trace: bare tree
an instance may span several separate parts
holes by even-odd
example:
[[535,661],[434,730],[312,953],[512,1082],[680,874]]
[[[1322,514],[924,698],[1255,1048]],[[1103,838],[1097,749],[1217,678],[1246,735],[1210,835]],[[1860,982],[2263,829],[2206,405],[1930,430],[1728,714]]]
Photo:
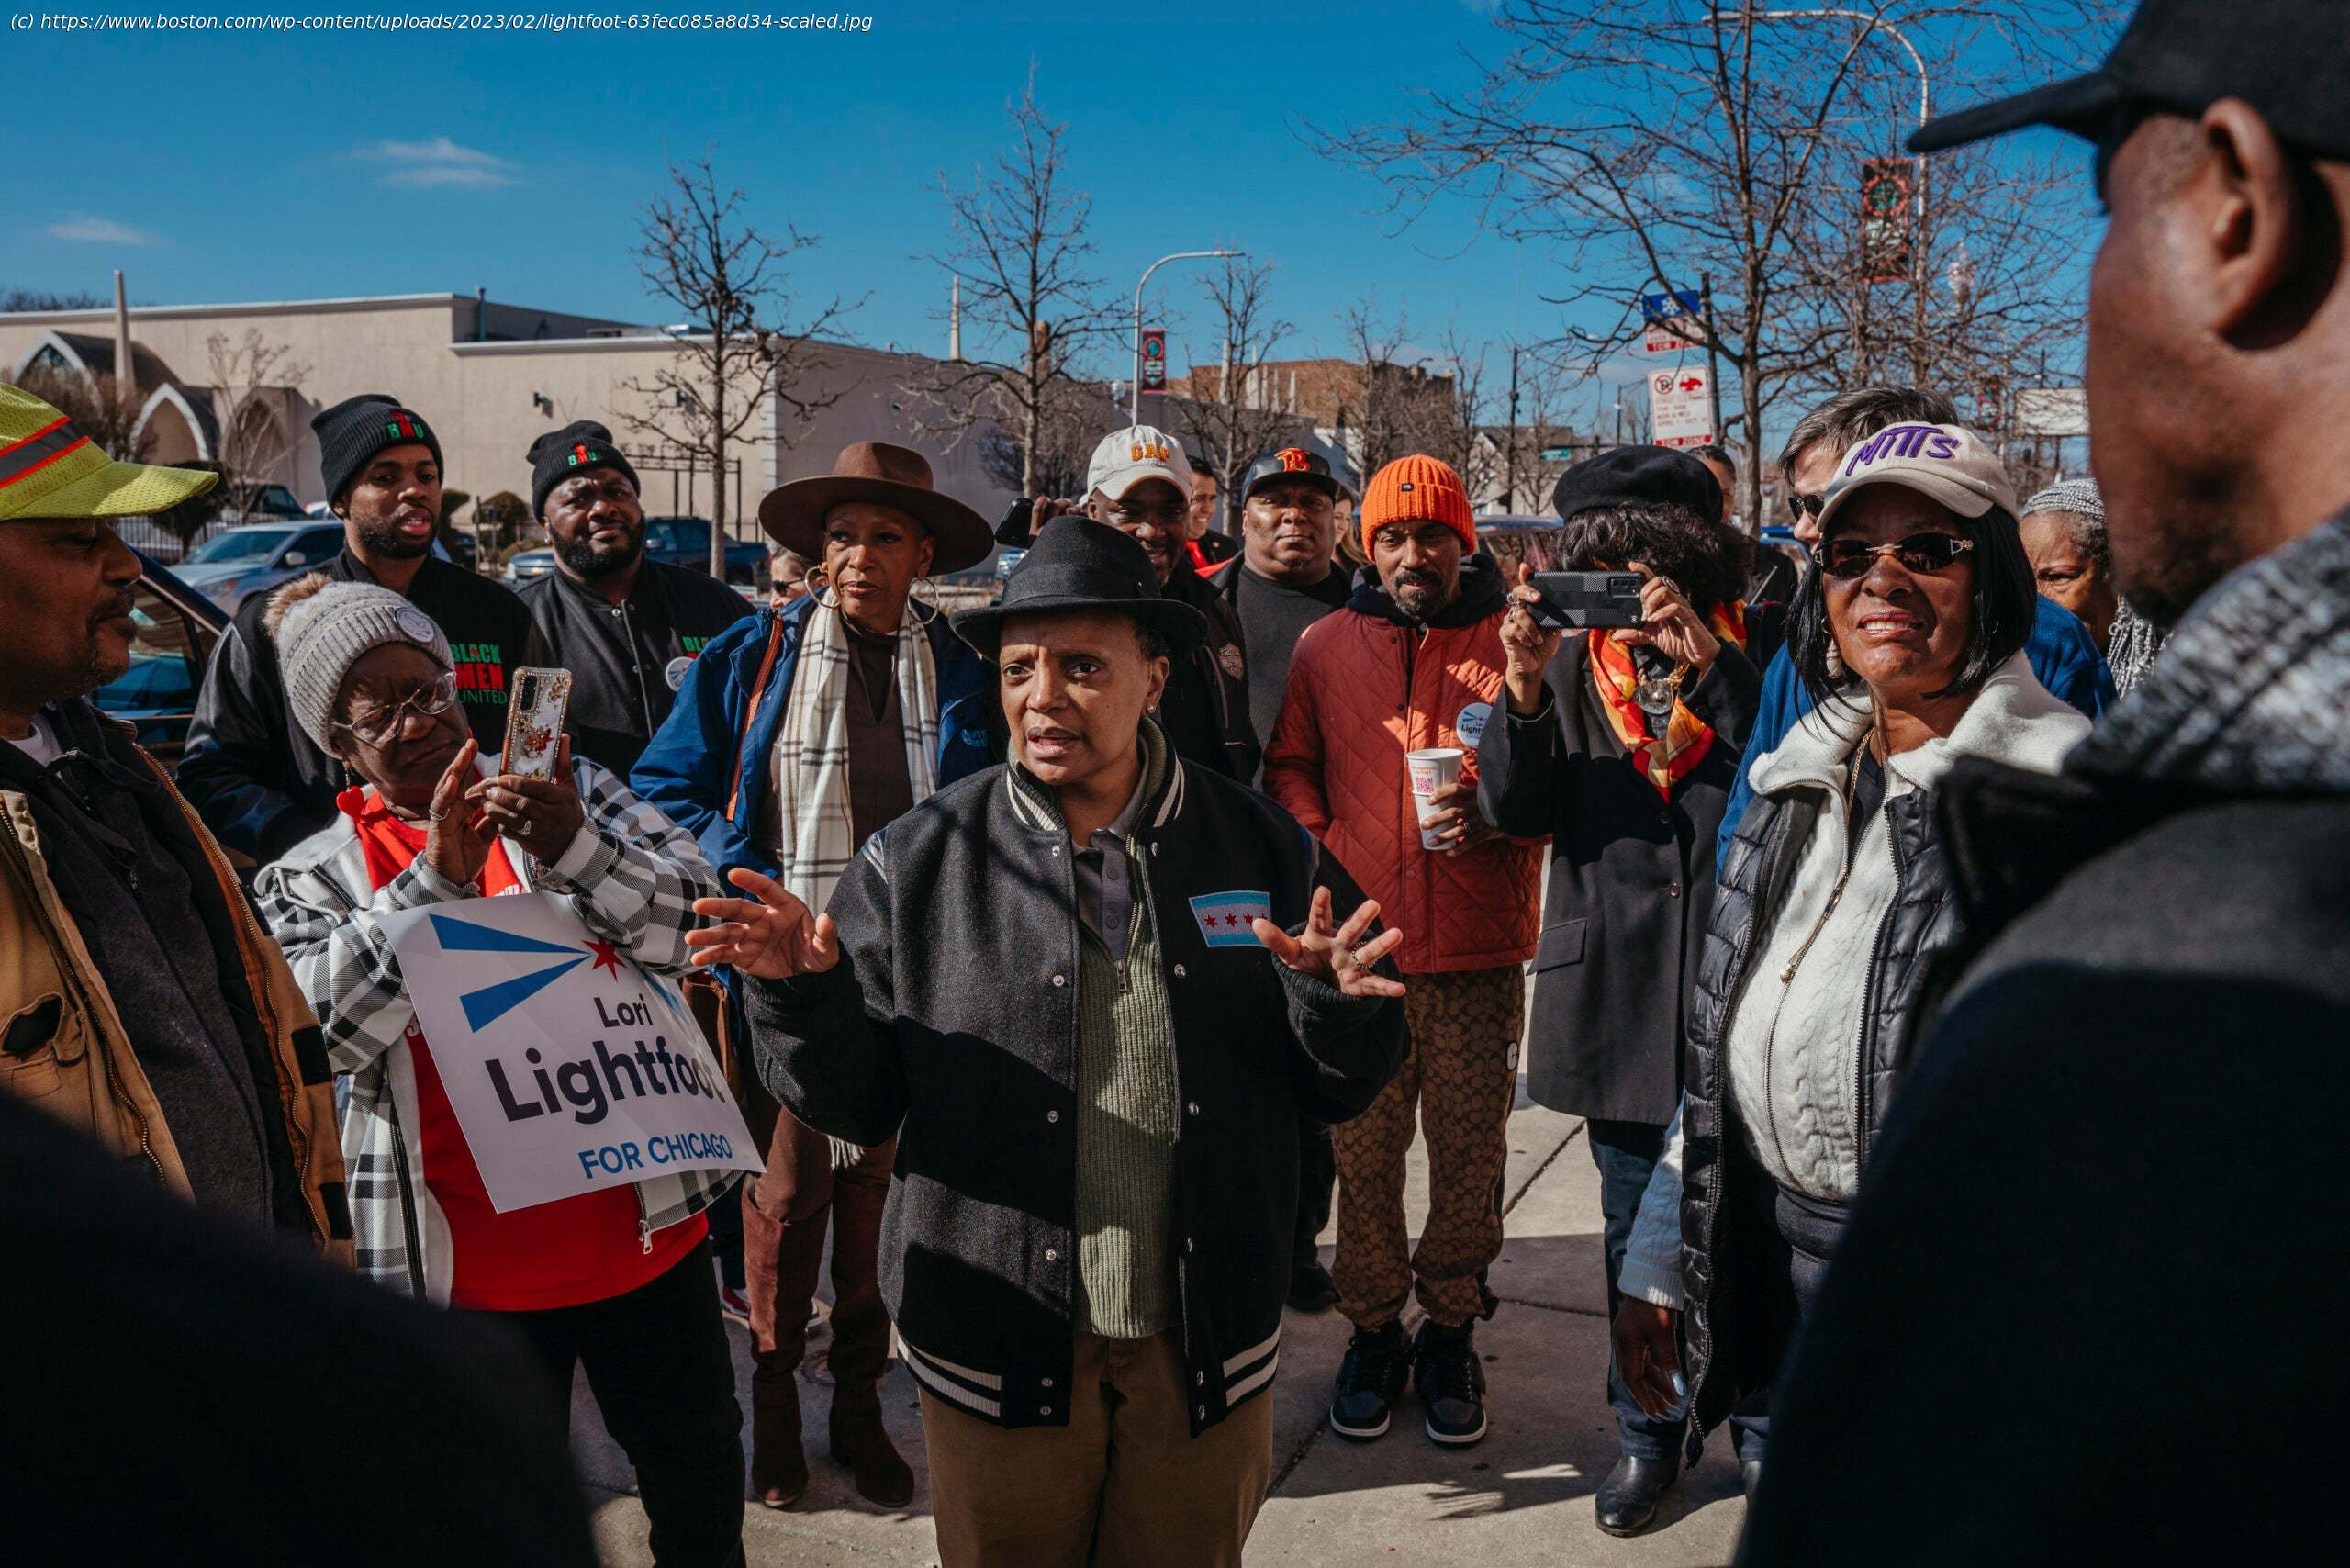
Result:
[[[1889,152],[1914,120],[1920,67],[1946,99],[1974,96],[1986,71],[2024,53],[2044,73],[2051,60],[2077,56],[2109,6],[2105,0],[1852,0],[1845,6],[1765,9],[1718,0],[1504,0],[1494,17],[1507,49],[1466,92],[1430,94],[1422,112],[1393,123],[1324,134],[1325,151],[1382,175],[1405,222],[1441,193],[1472,197],[1497,231],[1546,241],[1565,258],[1570,276],[1555,299],[1583,323],[1573,334],[1594,364],[1632,346],[1640,330],[1638,295],[1713,280],[1713,349],[1737,388],[1723,390],[1725,437],[1747,455],[1747,515],[1760,515],[1759,436],[1784,395],[1811,390],[1850,367],[1852,319],[1821,300],[1857,217],[1860,161]],[[2061,283],[2055,273],[1984,266],[1997,228],[1936,220],[1930,201],[1918,244],[1974,247],[1978,313],[1994,272],[2002,288],[2045,304]],[[1932,317],[1923,296],[1936,252],[1921,249],[1912,270],[1913,321]],[[1913,325],[1913,375],[1930,376],[1937,360]],[[1954,320],[1945,341],[1974,330]],[[2015,199],[1985,188],[1986,204]]]
[[1432,375],[1409,350],[1409,318],[1400,308],[1392,322],[1383,318],[1374,293],[1339,311],[1339,322],[1350,362],[1348,384],[1340,389],[1339,416],[1342,431],[1365,480],[1394,458],[1424,447],[1432,431],[1449,427],[1454,420],[1453,388],[1445,377]]
[[1269,301],[1271,265],[1233,258],[1207,274],[1203,286],[1217,357],[1214,365],[1205,364],[1195,345],[1191,356],[1190,396],[1184,402],[1186,432],[1193,453],[1216,470],[1229,532],[1237,532],[1241,480],[1253,458],[1292,436],[1302,423],[1271,382],[1269,366],[1281,344],[1294,333],[1293,324],[1274,315]]
[[232,342],[226,333],[213,333],[207,338],[207,367],[218,426],[217,456],[225,477],[221,486],[241,510],[250,507],[254,494],[292,455],[296,442],[283,417],[283,394],[297,390],[309,369],[291,362],[288,345],[267,343],[258,329],[249,328],[241,341]]
[[819,242],[786,222],[778,236],[761,231],[739,215],[745,198],[739,187],[722,192],[709,157],[668,169],[670,188],[642,209],[636,255],[641,277],[653,295],[682,310],[687,327],[675,334],[676,356],[647,381],[630,380],[625,387],[646,398],[650,411],[622,413],[632,430],[652,433],[709,469],[712,499],[710,572],[722,582],[728,532],[727,452],[731,444],[767,412],[768,398],[789,411],[785,439],[842,395],[810,391],[806,381],[827,364],[819,337],[856,308],[836,297],[792,327],[797,308],[788,271],[793,255]]
[[1101,296],[1102,282],[1089,273],[1091,198],[1068,187],[1064,125],[1051,121],[1036,102],[1033,67],[1020,99],[1007,106],[1011,142],[964,187],[942,173],[935,183],[947,219],[951,248],[935,259],[959,281],[966,342],[977,342],[977,353],[938,364],[908,388],[916,406],[911,423],[950,448],[976,433],[989,443],[983,459],[1025,496],[1036,496],[1061,453],[1080,438],[1067,422],[1092,416],[1093,399],[1073,396],[1088,347],[1117,328],[1113,311]]

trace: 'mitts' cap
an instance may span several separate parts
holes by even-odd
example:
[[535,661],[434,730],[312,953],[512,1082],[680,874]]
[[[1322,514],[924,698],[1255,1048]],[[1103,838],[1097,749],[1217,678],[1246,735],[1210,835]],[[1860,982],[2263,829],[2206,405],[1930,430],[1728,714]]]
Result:
[[2033,125],[2049,125],[2093,139],[2119,114],[2139,107],[2196,117],[2216,100],[2233,96],[2252,105],[2283,141],[2315,156],[2350,157],[2350,117],[2342,112],[2343,84],[2350,79],[2350,0],[2143,0],[2100,70],[1934,119],[1909,137],[1908,147],[1917,153],[1938,151]]
[[2019,510],[2012,486],[1998,457],[1975,433],[1956,425],[1905,423],[1889,427],[1846,452],[1827,491],[1818,523],[1824,539],[1853,494],[1867,487],[1890,484],[1916,490],[1964,518],[1978,518],[1997,508],[2014,517]]

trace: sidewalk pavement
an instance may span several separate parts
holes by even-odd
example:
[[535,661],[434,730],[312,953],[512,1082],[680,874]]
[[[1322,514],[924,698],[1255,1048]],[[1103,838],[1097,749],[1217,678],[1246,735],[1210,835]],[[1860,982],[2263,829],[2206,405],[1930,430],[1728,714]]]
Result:
[[[1410,1394],[1387,1438],[1354,1445],[1331,1434],[1323,1417],[1348,1329],[1335,1313],[1287,1316],[1275,1400],[1275,1484],[1248,1545],[1248,1563],[1304,1568],[1377,1563],[1394,1568],[1695,1568],[1729,1562],[1744,1510],[1725,1431],[1709,1442],[1703,1463],[1669,1491],[1659,1525],[1639,1539],[1613,1540],[1595,1529],[1591,1495],[1616,1459],[1615,1429],[1603,1388],[1607,1341],[1597,1178],[1578,1120],[1530,1105],[1521,1090],[1511,1125],[1505,1249],[1488,1278],[1503,1306],[1477,1335],[1487,1363],[1492,1435],[1472,1450],[1443,1450],[1424,1438]],[[828,1390],[821,1369],[802,1369],[802,1393],[811,1473],[810,1493],[790,1510],[746,1509],[745,1541],[752,1568],[845,1568],[936,1562],[920,1423],[912,1380],[894,1361],[883,1389],[890,1432],[918,1476],[918,1499],[910,1512],[890,1514],[864,1504],[823,1450]],[[650,1564],[628,1463],[607,1437],[583,1381],[574,1393],[574,1447],[593,1498],[598,1544],[608,1564]],[[1426,1215],[1424,1156],[1416,1143],[1406,1204],[1416,1226]],[[742,1405],[749,1409],[747,1335],[731,1323]]]

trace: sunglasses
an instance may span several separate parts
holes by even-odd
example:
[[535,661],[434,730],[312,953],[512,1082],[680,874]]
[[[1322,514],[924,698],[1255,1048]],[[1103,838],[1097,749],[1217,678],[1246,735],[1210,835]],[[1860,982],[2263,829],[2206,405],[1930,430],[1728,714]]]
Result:
[[1798,521],[1807,516],[1817,519],[1823,510],[1826,498],[1824,493],[1805,493],[1798,492],[1789,494],[1789,509],[1791,517]]
[[1974,542],[1950,533],[1930,532],[1914,534],[1896,542],[1874,545],[1843,537],[1823,543],[1813,549],[1814,561],[1827,577],[1844,580],[1856,579],[1868,574],[1877,558],[1889,555],[1907,570],[1919,574],[1935,574],[1948,568],[1974,548]]

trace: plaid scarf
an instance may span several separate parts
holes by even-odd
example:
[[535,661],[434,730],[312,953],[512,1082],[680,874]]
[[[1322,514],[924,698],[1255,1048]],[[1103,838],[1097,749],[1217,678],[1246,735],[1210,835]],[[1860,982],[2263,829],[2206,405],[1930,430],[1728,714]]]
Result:
[[[770,770],[781,834],[776,856],[785,887],[814,911],[822,911],[858,847],[854,837],[849,797],[847,725],[851,654],[842,614],[837,609],[817,606],[809,615]],[[912,798],[919,804],[934,791],[939,728],[935,668],[924,624],[909,608],[898,632],[894,665]]]
[[[1595,630],[1589,633],[1589,662],[1596,689],[1612,726],[1632,762],[1669,802],[1673,786],[1702,761],[1715,738],[1715,731],[1676,698],[1662,738],[1649,734],[1647,715],[1634,699],[1640,679],[1628,648],[1612,640],[1607,631]],[[1746,645],[1745,614],[1742,600],[1711,608],[1705,618],[1708,628],[1718,639],[1742,651]]]

